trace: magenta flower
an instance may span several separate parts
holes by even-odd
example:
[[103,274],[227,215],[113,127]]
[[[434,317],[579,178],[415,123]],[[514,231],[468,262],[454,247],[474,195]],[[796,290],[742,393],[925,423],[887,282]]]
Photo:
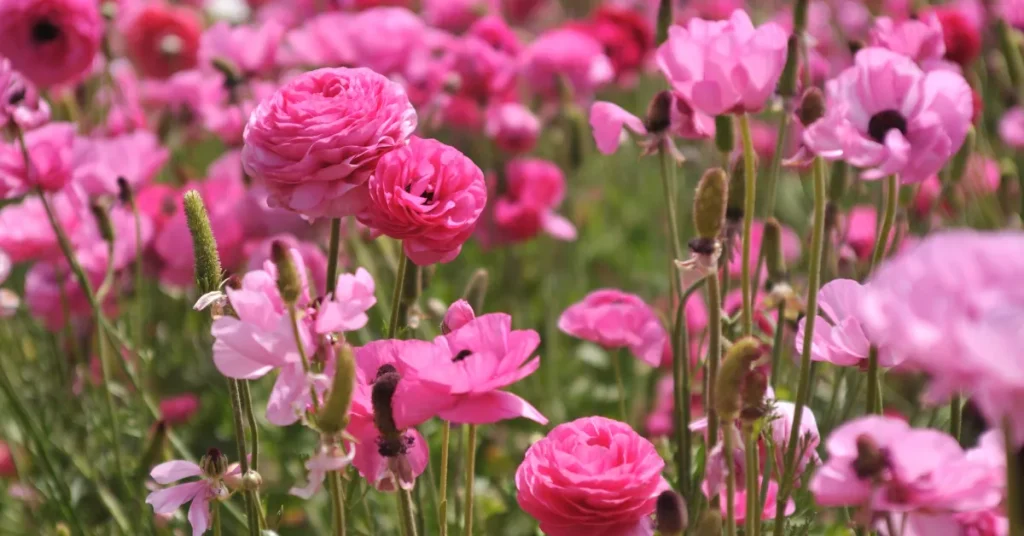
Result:
[[423,0],[423,19],[430,25],[455,33],[460,33],[466,30],[478,19],[490,13],[501,13],[501,0]]
[[831,160],[842,159],[857,167],[866,168],[861,177],[871,180],[898,173],[904,183],[920,182],[939,171],[963,143],[972,118],[973,110],[971,89],[959,73],[941,70],[925,73],[911,59],[886,49],[871,47],[857,53],[855,64],[827,84],[827,111],[825,116],[807,127],[803,136],[804,143],[813,153]]
[[[811,358],[816,361],[828,362],[838,366],[856,366],[866,367],[868,355],[872,342],[866,334],[862,323],[861,300],[867,289],[856,281],[848,279],[836,279],[822,286],[818,294],[819,314],[816,318],[811,351]],[[795,343],[797,352],[803,353],[804,330],[806,323],[806,317],[799,320]],[[879,356],[879,364],[885,367],[893,367],[901,361],[886,351],[880,351]]]
[[199,399],[197,395],[193,393],[185,393],[183,394],[167,398],[160,401],[159,410],[161,420],[171,425],[182,424],[188,421],[197,411],[199,407]]
[[612,81],[614,77],[614,70],[610,60],[604,53],[601,43],[582,31],[564,28],[552,30],[542,34],[528,46],[519,59],[522,63],[521,74],[533,91],[547,99],[554,99],[558,97],[560,79],[568,83],[574,97],[580,100],[587,100],[592,96],[596,89]]
[[105,194],[110,195],[118,195],[118,178],[124,178],[133,191],[137,191],[157,175],[169,158],[169,151],[161,145],[155,134],[145,130],[137,131],[109,138],[91,137],[80,137],[75,140],[73,155],[74,168],[73,177],[75,182],[80,185],[86,193],[93,196]]
[[0,42],[0,55],[10,60],[12,66],[23,74],[36,85],[43,88],[76,81],[88,72],[99,49],[103,31],[103,23],[97,2],[93,0],[5,0],[0,3],[0,35],[5,36]]
[[72,178],[73,168],[73,149],[75,138],[75,126],[70,123],[50,123],[40,128],[27,132],[24,136],[31,167],[27,166],[19,143],[0,144],[0,196],[14,197],[29,192],[38,187],[48,192],[55,192],[62,189]]
[[521,508],[539,522],[541,531],[550,536],[576,536],[582,534],[597,536],[649,536],[653,534],[652,515],[658,494],[670,488],[660,473],[665,465],[653,444],[640,436],[626,424],[602,417],[585,417],[556,427],[544,438],[531,445],[516,473],[517,500]]
[[652,366],[658,366],[661,361],[664,344],[668,335],[654,310],[638,296],[613,289],[602,289],[590,293],[581,301],[567,308],[559,318],[558,326],[560,330],[569,335],[597,343],[608,349],[621,348],[629,348],[633,355]]
[[392,492],[402,489],[413,489],[416,478],[423,473],[429,460],[429,446],[417,429],[410,429],[401,436],[402,448],[397,456],[385,456],[380,453],[378,445],[380,435],[369,421],[353,420],[348,429],[360,442],[362,446],[356,450],[352,464],[367,481],[379,491]]
[[[5,251],[12,261],[16,263],[33,260],[55,260],[62,256],[56,237],[41,201],[36,197],[29,197],[20,202],[7,205],[0,209],[0,250]],[[86,214],[86,207],[79,191],[71,188],[48,197],[57,219],[66,231],[73,235],[78,226],[83,224],[84,217],[91,217]]]
[[1017,106],[1007,111],[999,121],[998,130],[1000,138],[1007,146],[1017,149],[1024,148],[1024,108]]
[[[761,519],[775,519],[776,511],[776,507],[779,485],[775,480],[767,480],[767,490],[764,490],[765,496],[764,507],[761,515]],[[734,494],[734,518],[736,523],[741,526],[745,522],[747,513],[746,508],[747,488],[737,488]],[[784,512],[784,516],[791,516],[796,510],[796,504],[792,499],[788,499],[786,505]],[[723,499],[720,503],[720,511],[724,518],[727,514],[727,502]]]
[[[790,435],[792,430],[796,409],[794,403],[776,400],[773,405],[772,414],[768,421],[769,432],[775,447],[776,462],[778,467],[782,467],[784,463],[784,454],[788,448]],[[820,435],[815,417],[811,408],[805,406],[803,409],[797,444],[798,461],[796,475],[800,476],[809,464],[816,464],[820,461],[817,453],[817,449],[820,442]],[[772,504],[773,500],[767,503]]]
[[471,160],[456,149],[435,140],[413,137],[409,144],[383,156],[369,182],[369,209],[358,216],[359,220],[377,232],[403,241],[403,249],[411,261],[419,265],[450,262],[458,255],[464,242],[469,238],[486,203],[486,189],[482,172]]
[[875,20],[875,24],[871,31],[870,45],[884,48],[908,57],[918,64],[925,68],[931,67],[942,61],[946,52],[945,42],[943,38],[943,29],[937,17],[930,13],[921,18],[896,21],[889,17],[880,17]]
[[111,62],[110,67],[111,76],[114,82],[114,87],[103,86],[98,90],[95,102],[97,106],[106,106],[109,111],[101,130],[108,135],[119,135],[145,127],[147,119],[141,101],[141,89],[139,80],[133,66],[127,59],[116,59]]
[[227,61],[239,70],[239,75],[248,76],[269,74],[274,68],[279,45],[284,36],[285,29],[279,22],[271,21],[258,25],[246,25],[232,26],[222,21],[206,29],[201,38],[198,53],[200,65],[209,66],[216,60]]
[[744,10],[736,10],[727,21],[690,20],[685,27],[672,25],[669,30],[669,39],[659,47],[656,56],[659,67],[674,89],[697,110],[711,116],[727,113],[755,112],[760,110],[774,91],[785,63],[787,34],[779,25],[770,22],[755,28]]
[[5,128],[9,123],[23,130],[30,130],[50,121],[50,108],[46,101],[40,98],[36,88],[11,66],[10,60],[0,57],[0,129]]
[[662,140],[668,141],[672,135],[687,139],[699,139],[712,137],[715,131],[714,118],[694,109],[678,93],[672,93],[669,114],[670,123],[665,129],[654,132],[650,131],[644,121],[613,103],[600,101],[593,104],[590,111],[590,123],[597,148],[604,154],[615,154],[624,139],[624,128],[645,139],[640,144],[647,151],[657,148]]
[[502,420],[523,417],[545,425],[548,420],[529,403],[516,395],[499,389],[507,387],[535,372],[540,365],[540,359],[532,355],[541,340],[534,330],[511,330],[511,316],[497,313],[478,317],[436,339],[435,343],[449,350],[448,366],[434,366],[423,372],[427,377],[448,385],[454,402],[453,406],[440,412],[439,417],[457,423],[488,424]]
[[367,69],[335,68],[307,72],[291,80],[254,111],[245,129],[242,161],[248,173],[265,184],[273,202],[311,218],[353,215],[362,210],[369,201],[365,184],[381,156],[394,148],[403,146],[416,127],[416,115],[402,87]]
[[[783,256],[787,263],[794,263],[800,256],[801,245],[799,236],[790,227],[782,225],[781,239]],[[740,250],[739,241],[733,244],[732,254],[728,267],[729,277],[738,278],[742,276],[742,256]],[[760,251],[764,231],[764,222],[760,220],[754,220],[751,233],[751,251]],[[757,262],[756,255],[752,255],[750,268],[752,273],[757,269]],[[762,279],[766,277],[766,268],[761,275]]]
[[183,479],[193,477],[202,477],[198,480],[179,484],[154,491],[147,496],[146,503],[152,505],[156,515],[172,514],[183,504],[191,502],[188,514],[193,536],[200,536],[209,529],[211,521],[209,502],[222,500],[230,495],[223,479],[239,474],[240,470],[236,466],[234,470],[227,470],[227,459],[216,449],[211,449],[202,459],[203,467],[192,462],[181,460],[175,460],[163,463],[153,468],[150,475],[158,484],[170,484]]
[[511,154],[519,154],[526,153],[533,149],[540,134],[541,126],[540,120],[524,105],[514,102],[508,102],[495,105],[488,108],[485,119],[485,132],[488,137],[494,140],[496,145],[503,150]]
[[506,188],[502,196],[495,201],[493,214],[495,226],[504,240],[510,242],[515,242],[528,240],[543,231],[559,240],[573,241],[577,235],[575,226],[567,219],[557,214],[554,210],[562,202],[565,192],[565,178],[559,167],[553,163],[545,160],[528,158],[519,158],[507,163],[505,170]]

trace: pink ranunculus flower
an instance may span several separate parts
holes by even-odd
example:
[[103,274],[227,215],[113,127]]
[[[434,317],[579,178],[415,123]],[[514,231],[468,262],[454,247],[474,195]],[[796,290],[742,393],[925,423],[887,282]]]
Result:
[[241,75],[246,77],[269,74],[274,69],[279,46],[284,36],[285,27],[275,21],[269,21],[261,24],[232,26],[226,22],[221,21],[206,29],[202,35],[198,52],[200,66],[209,67],[217,60],[228,62],[237,69]]
[[1007,111],[1000,119],[998,127],[999,136],[1003,143],[1012,148],[1017,149],[1024,148],[1024,108],[1017,106]]
[[0,129],[4,129],[9,123],[24,131],[38,127],[50,120],[50,109],[48,103],[40,97],[34,85],[30,82],[19,72],[15,70],[8,59],[0,57]]
[[890,512],[910,511],[955,512],[993,508],[1001,499],[1001,494],[988,466],[968,457],[954,438],[938,430],[910,428],[905,421],[885,416],[867,416],[845,423],[831,433],[826,442],[828,458],[811,479],[810,488],[820,506],[867,506],[871,511]]
[[[819,314],[816,318],[811,351],[811,358],[816,361],[828,362],[838,366],[855,366],[866,367],[872,340],[865,334],[860,307],[860,302],[867,289],[856,281],[848,279],[836,279],[822,286],[818,294]],[[797,352],[803,353],[804,332],[807,320],[805,316],[799,322],[795,342]],[[879,363],[885,367],[891,367],[899,364],[900,360],[882,349],[879,353]]]
[[47,192],[58,192],[72,179],[73,167],[73,149],[75,138],[75,126],[70,123],[50,123],[40,128],[27,132],[24,137],[31,166],[27,165],[19,142],[7,143],[0,143],[0,195],[15,196],[30,192],[38,187]]
[[973,106],[971,89],[960,74],[945,70],[924,72],[911,59],[886,49],[870,47],[858,52],[853,65],[827,84],[827,111],[824,117],[808,126],[803,135],[804,144],[815,154],[830,160],[841,159],[866,170],[860,175],[869,181],[898,173],[904,183],[920,182],[939,171],[963,143],[972,118]]
[[554,99],[558,97],[561,79],[569,84],[574,97],[580,100],[588,100],[598,88],[612,81],[614,77],[614,69],[609,58],[604,54],[602,45],[594,38],[579,30],[571,29],[555,29],[542,34],[528,46],[519,59],[521,63],[521,74],[534,92],[547,99]]
[[934,14],[928,14],[922,18],[896,21],[889,17],[880,17],[875,20],[875,24],[870,33],[870,45],[887,49],[910,58],[919,65],[924,66],[932,65],[943,60],[946,50],[942,27],[937,18]]
[[427,369],[424,373],[438,382],[448,384],[453,398],[453,406],[440,412],[440,418],[456,423],[487,424],[514,418],[523,417],[545,425],[549,421],[530,404],[518,396],[502,389],[532,374],[540,365],[540,358],[532,356],[540,341],[538,333],[532,330],[512,330],[510,315],[495,313],[481,316],[435,339],[435,343],[448,348],[450,363]]
[[860,304],[860,318],[866,334],[896,357],[905,359],[904,366],[921,370],[930,377],[924,400],[936,404],[957,391],[971,396],[988,422],[997,423],[1008,417],[1012,419],[1015,445],[1024,444],[1024,419],[1017,410],[1024,402],[1024,364],[1016,357],[1024,343],[1024,330],[1020,329],[1024,315],[1024,288],[1018,284],[1018,276],[1024,268],[1024,234],[1018,231],[986,232],[960,230],[934,233],[880,266],[869,281]]
[[713,137],[715,130],[714,119],[710,116],[693,109],[679,93],[671,93],[670,122],[666,130],[655,132],[650,131],[643,120],[613,103],[600,101],[593,104],[590,111],[590,123],[597,148],[604,154],[614,154],[621,144],[624,137],[624,129],[628,129],[637,135],[646,138],[641,144],[647,151],[657,147],[659,142],[671,136],[676,136],[686,139],[699,139]]
[[[202,107],[199,111],[203,125],[209,131],[214,133],[226,144],[230,146],[242,146],[244,130],[251,113],[263,100],[272,96],[278,87],[276,83],[257,80],[252,80],[247,84],[222,91],[217,99],[207,99],[202,102]],[[224,80],[223,76],[217,76],[218,79]]]
[[[0,249],[6,252],[14,263],[36,260],[56,260],[62,256],[54,231],[48,220],[43,204],[38,198],[33,196],[25,199],[18,203],[6,205],[0,209]],[[47,197],[58,221],[66,232],[73,235],[79,225],[83,225],[86,218],[91,218],[81,198],[80,192],[70,188]]]
[[492,139],[499,148],[511,154],[516,155],[526,153],[533,149],[539,136],[541,128],[541,120],[524,105],[516,102],[508,102],[494,105],[487,109],[485,120],[485,134]]
[[[799,236],[790,227],[783,225],[781,237],[783,255],[787,263],[791,263],[799,259],[801,247]],[[742,274],[742,258],[738,242],[734,244],[731,258],[728,267],[730,277],[739,278]],[[760,220],[755,220],[752,227],[751,238],[751,251],[760,251],[764,230],[764,222]],[[757,267],[756,255],[752,255],[750,268],[752,273]],[[762,279],[766,276],[762,272]]]
[[[475,101],[483,102],[508,92],[514,97],[514,90],[511,86],[514,81],[515,53],[505,48],[508,44],[487,39],[501,39],[503,36],[481,36],[469,34],[452,42],[449,48],[452,74],[457,75],[459,91]],[[509,45],[518,48],[518,42]]]
[[727,113],[738,113],[760,111],[774,90],[785,63],[787,34],[779,25],[769,22],[755,28],[744,10],[736,10],[727,21],[690,20],[686,26],[672,26],[669,30],[669,38],[657,51],[657,65],[672,85],[695,109],[712,116]]
[[650,517],[654,510],[657,496],[670,487],[661,474],[664,462],[653,445],[624,423],[594,415],[557,426],[544,438],[531,445],[516,473],[517,500],[521,508],[539,522],[541,531],[550,536],[576,536],[583,534],[606,536],[649,536],[653,534],[653,524]]
[[314,243],[304,242],[289,234],[278,234],[256,241],[250,242],[245,245],[245,255],[248,260],[247,266],[249,271],[262,269],[265,263],[271,259],[273,243],[280,242],[289,248],[297,250],[303,258],[308,277],[316,290],[317,295],[323,295],[326,288],[327,258],[323,251]]
[[301,27],[291,29],[285,34],[281,47],[277,54],[277,63],[282,66],[291,67],[318,67],[330,65],[349,65],[355,63],[355,56],[349,37],[350,32],[347,31],[355,14],[332,11],[314,16],[305,21]]
[[108,112],[102,127],[102,132],[108,135],[117,135],[127,133],[146,126],[147,120],[141,101],[142,96],[140,81],[131,63],[126,59],[114,59],[110,65],[110,72],[114,83],[114,87],[105,86],[100,88],[96,97],[96,106],[107,106]]
[[478,19],[490,13],[501,13],[501,0],[426,0],[422,2],[423,16],[424,20],[432,26],[455,33],[460,33],[466,30]]
[[462,327],[477,317],[471,305],[465,299],[460,299],[450,305],[445,314],[442,323],[441,331],[445,334],[449,333]]
[[187,393],[167,398],[160,401],[159,407],[159,411],[161,419],[168,424],[182,424],[188,421],[197,411],[199,407],[199,399],[197,395],[193,393]]
[[408,9],[401,7],[377,7],[360,12],[352,19],[350,37],[351,47],[356,59],[356,64],[386,75],[406,74],[411,62],[420,57],[418,53],[425,48],[425,44],[434,37],[432,29],[427,26],[421,18]]
[[369,183],[369,206],[367,211],[359,215],[360,221],[380,233],[403,241],[403,249],[410,260],[418,265],[450,262],[458,255],[464,242],[470,237],[486,203],[486,189],[482,171],[471,160],[456,149],[435,140],[413,137],[409,144],[383,156],[379,161]]
[[[761,519],[774,519],[776,514],[776,505],[779,487],[778,483],[774,480],[767,480],[767,490],[764,491],[765,495],[764,507],[762,512]],[[734,497],[734,517],[735,521],[738,525],[742,526],[745,521],[747,513],[746,506],[747,490],[743,488],[735,490]],[[796,502],[789,498],[784,511],[784,515],[788,516],[793,514],[796,510]],[[723,499],[720,503],[720,511],[724,518],[727,514],[727,502]]]
[[[24,303],[30,313],[50,331],[59,332],[70,320],[79,320],[91,317],[93,311],[84,290],[65,262],[38,262],[32,266],[26,274],[24,286]],[[104,271],[88,270],[85,275],[94,289],[102,283]]]
[[416,127],[416,114],[401,86],[368,69],[334,68],[307,72],[290,81],[255,109],[245,129],[242,161],[248,173],[265,184],[274,203],[312,218],[354,215],[365,208],[369,198],[365,184],[383,154],[404,145]]
[[151,505],[157,515],[173,514],[183,504],[191,502],[188,514],[193,536],[199,536],[205,533],[211,526],[209,502],[226,499],[230,495],[224,479],[238,475],[241,471],[237,466],[229,470],[225,458],[218,449],[212,448],[203,459],[203,467],[192,462],[181,460],[175,460],[163,463],[153,468],[150,475],[158,484],[170,484],[186,478],[200,477],[199,480],[178,484],[151,492],[146,499],[146,503]]
[[161,145],[156,135],[145,130],[136,131],[108,138],[92,137],[80,137],[74,142],[73,160],[74,166],[73,179],[90,196],[105,195],[118,195],[118,178],[124,178],[133,191],[137,191],[156,176],[169,158],[169,151]]
[[564,199],[565,189],[565,181],[563,173],[557,165],[546,160],[527,158],[519,158],[507,163],[505,171],[507,186],[503,195],[496,200],[494,208],[494,221],[500,234],[508,241],[516,242],[530,239],[542,231],[557,239],[568,241],[575,240],[577,234],[575,227],[569,220],[553,211]]
[[12,66],[41,88],[77,81],[88,72],[99,49],[103,31],[103,23],[97,2],[93,0],[4,0],[0,5],[0,35],[5,36],[0,41],[0,55],[10,60]]
[[636,357],[652,366],[658,366],[661,362],[664,343],[668,336],[655,311],[638,296],[613,289],[602,289],[590,293],[581,301],[567,308],[559,318],[558,326],[560,330],[572,336],[595,342],[609,349],[618,348],[628,348]]

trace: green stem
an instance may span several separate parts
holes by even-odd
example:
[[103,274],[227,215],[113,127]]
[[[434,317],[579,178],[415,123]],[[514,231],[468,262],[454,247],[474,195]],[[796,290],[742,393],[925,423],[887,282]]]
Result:
[[785,452],[784,465],[781,469],[783,475],[776,506],[776,521],[774,531],[775,536],[782,536],[785,524],[784,519],[786,505],[796,470],[798,448],[803,412],[810,396],[811,378],[811,353],[815,322],[818,312],[818,292],[820,283],[826,200],[825,195],[826,191],[824,161],[819,158],[814,160],[812,172],[814,183],[814,221],[812,232],[808,280],[806,319],[803,346],[800,365],[800,378],[795,405],[793,420]]
[[962,428],[962,408],[963,400],[961,394],[957,394],[952,397],[950,404],[950,433],[958,442],[960,439]]
[[746,519],[745,536],[756,536],[760,533],[761,517],[761,509],[758,474],[760,474],[757,441],[757,437],[754,433],[752,424],[744,424],[745,445],[746,509]]
[[477,425],[473,424],[468,424],[468,437],[466,453],[466,472],[465,495],[464,520],[464,536],[471,536],[473,523],[474,486],[475,474],[477,430]]
[[328,255],[327,278],[326,277],[327,288],[325,292],[331,292],[336,284],[338,272],[338,261],[340,245],[340,238],[341,218],[333,218],[331,221]]
[[404,283],[407,271],[408,259],[404,254],[400,254],[396,282],[392,298],[390,320],[387,327],[386,339],[395,338],[398,333],[398,324],[400,320],[401,301]]
[[673,260],[679,260],[683,259],[683,255],[680,242],[677,215],[676,199],[673,194],[674,190],[673,185],[676,179],[676,167],[672,161],[672,157],[668,150],[663,148],[659,151],[661,174],[664,194],[666,198],[667,213],[670,239],[672,248]]
[[[309,375],[311,371],[310,362],[303,344],[298,324],[298,320],[294,305],[288,304],[288,310],[293,334],[297,348],[305,374]],[[320,405],[314,385],[310,384],[309,388],[313,409],[315,414],[319,414]]]
[[773,340],[770,375],[770,385],[774,390],[777,386],[779,377],[781,376],[781,358],[783,351],[783,345],[785,313],[785,302],[781,301],[777,308],[775,331]]
[[258,425],[252,407],[251,394],[248,380],[240,380],[238,385],[239,389],[241,405],[246,417],[251,437],[251,466],[253,471],[259,472],[259,436]]
[[144,344],[145,318],[144,271],[143,257],[144,251],[141,234],[141,217],[135,202],[134,194],[130,198],[130,204],[133,214],[135,231],[136,251],[136,264],[134,272],[135,283],[136,317],[134,320],[135,330],[135,344],[136,348],[142,348]]
[[689,429],[690,417],[690,357],[685,305],[691,295],[705,283],[701,278],[683,293],[677,306],[673,335],[673,408],[673,421],[675,430],[678,488],[684,496],[688,496],[689,488],[691,460],[691,438]]
[[743,224],[741,281],[743,298],[743,303],[741,319],[742,333],[749,336],[753,331],[753,304],[751,262],[752,225],[755,207],[756,191],[756,180],[755,157],[749,119],[746,114],[739,114],[738,116],[743,144],[744,172],[744,219]]
[[867,386],[866,409],[868,414],[882,414],[880,374],[878,359],[878,349],[872,345],[869,351],[867,377]]
[[439,534],[442,536],[447,536],[448,531],[447,512],[447,497],[449,458],[449,448],[451,425],[450,421],[444,420],[442,430],[441,461],[440,488],[439,492],[440,498],[438,519],[439,523]]
[[628,415],[626,407],[626,395],[622,371],[622,366],[620,361],[623,359],[617,352],[609,352],[609,357],[615,376],[618,395],[618,402],[620,418],[622,421],[628,423]]
[[116,472],[123,485],[128,486],[120,443],[121,433],[120,422],[116,414],[113,395],[110,386],[112,382],[111,378],[110,355],[108,341],[103,335],[103,328],[99,327],[97,333],[97,341],[101,372],[102,379],[104,387],[103,392],[107,416],[110,421],[113,438],[112,446],[116,467]]
[[884,213],[881,227],[877,236],[868,271],[870,275],[881,261],[883,257],[888,243],[889,235],[892,229],[898,204],[899,186],[899,181],[898,176],[892,175],[886,179],[886,192],[883,209]]
[[417,536],[416,524],[414,518],[412,496],[410,490],[400,489],[396,495],[401,519],[402,534],[405,536]]
[[221,501],[217,500],[212,501],[212,520],[213,532],[214,536],[222,536],[222,529],[220,513],[220,502]]
[[[244,417],[239,392],[239,379],[228,378],[228,384],[229,394],[232,411],[235,439],[241,475],[244,477],[249,471],[249,463],[246,448],[246,441],[243,421]],[[246,492],[243,496],[246,508],[247,525],[251,536],[259,536],[259,523],[254,511],[250,493]]]
[[1018,448],[1014,440],[1011,418],[1007,416],[1003,418],[1002,429],[1006,459],[1006,476],[1007,494],[1006,498],[1007,514],[1010,526],[1010,536],[1024,536],[1024,490],[1022,490],[1022,480],[1020,462],[1017,452]]
[[735,448],[732,430],[729,429],[729,423],[723,421],[723,437],[724,445],[723,450],[725,466],[726,480],[726,522],[725,524],[727,536],[736,536],[735,497],[735,474],[734,451]]
[[714,407],[716,379],[721,355],[722,324],[721,319],[721,302],[718,271],[716,271],[707,277],[707,287],[706,291],[709,315],[709,347],[707,359],[707,372],[704,405],[706,409],[708,422],[708,450],[717,441],[718,427],[718,419],[717,412]]
[[331,500],[333,524],[335,529],[334,534],[337,536],[345,536],[347,528],[344,490],[342,484],[341,471],[330,471],[327,475]]
[[789,106],[790,98],[784,98],[783,113],[780,119],[775,148],[770,165],[767,181],[768,196],[765,208],[767,217],[774,216],[776,201],[778,178],[781,168],[782,154],[785,150],[788,139],[790,118]]

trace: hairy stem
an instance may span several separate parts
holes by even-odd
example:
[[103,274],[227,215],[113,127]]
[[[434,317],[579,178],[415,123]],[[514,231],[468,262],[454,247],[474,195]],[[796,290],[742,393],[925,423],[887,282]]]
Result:
[[464,536],[471,536],[473,523],[474,486],[476,453],[477,425],[473,424],[468,424],[468,437],[466,453],[466,473],[465,496],[464,519]]
[[736,536],[735,496],[736,480],[735,474],[734,451],[735,448],[732,430],[729,429],[730,424],[723,421],[723,439],[724,443],[723,450],[725,466],[726,486],[726,521],[725,526],[727,536]]
[[743,224],[741,281],[743,302],[741,318],[742,331],[743,335],[751,335],[753,331],[753,305],[751,261],[752,226],[755,207],[756,191],[756,179],[755,156],[749,118],[745,113],[738,116],[743,144],[744,174],[744,217]]
[[441,462],[440,486],[439,493],[440,497],[438,518],[439,524],[439,534],[442,536],[447,536],[448,531],[447,510],[447,498],[449,459],[449,448],[451,425],[450,421],[444,420],[442,429]]

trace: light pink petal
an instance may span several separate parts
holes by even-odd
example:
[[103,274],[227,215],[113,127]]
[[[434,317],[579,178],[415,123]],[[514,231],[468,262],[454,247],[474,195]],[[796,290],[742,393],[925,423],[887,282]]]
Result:
[[555,238],[565,241],[574,241],[577,237],[577,231],[574,225],[567,219],[553,212],[549,211],[542,216],[542,226],[546,232]]
[[152,469],[150,475],[158,484],[169,484],[185,478],[202,475],[202,469],[196,464],[192,462],[181,460],[172,460],[158,465]]
[[206,493],[200,493],[193,501],[189,509],[188,518],[193,530],[193,536],[201,536],[210,528],[210,521],[209,500]]
[[146,503],[152,505],[155,514],[170,514],[174,512],[183,504],[193,499],[196,495],[205,490],[208,484],[204,481],[196,481],[178,485],[155,491],[149,494],[146,499]]
[[613,154],[618,148],[622,140],[623,127],[626,127],[638,134],[643,135],[648,132],[640,119],[617,105],[607,102],[594,102],[591,108],[590,123],[593,130],[593,135],[598,148],[603,154]]

